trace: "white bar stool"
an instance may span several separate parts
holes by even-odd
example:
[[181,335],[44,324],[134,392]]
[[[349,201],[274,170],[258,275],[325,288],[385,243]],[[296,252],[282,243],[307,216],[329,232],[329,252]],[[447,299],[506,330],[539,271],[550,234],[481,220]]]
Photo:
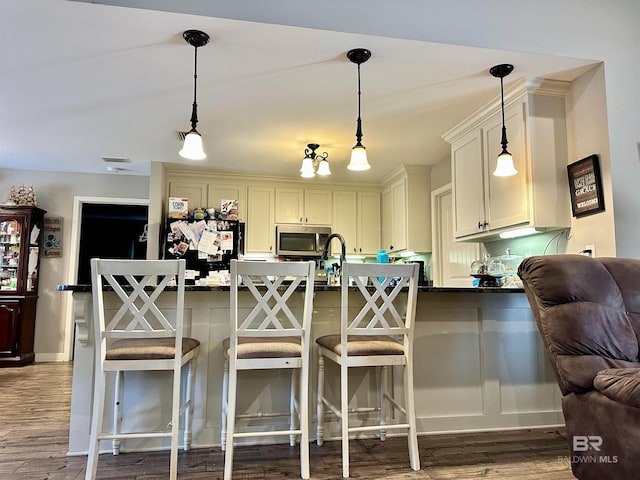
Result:
[[[111,260],[93,258],[91,263],[95,342],[95,355],[94,398],[86,479],[94,479],[97,471],[100,440],[113,440],[113,454],[119,454],[121,440],[132,438],[147,438],[168,437],[171,441],[170,468],[169,479],[177,478],[179,421],[180,415],[184,414],[184,449],[189,450],[191,442],[193,379],[200,341],[183,336],[184,318],[185,260]],[[125,371],[160,371],[172,372],[172,407],[167,431],[121,433],[122,411],[121,406]],[[116,373],[113,432],[104,433],[102,428],[104,409],[106,374],[109,370]],[[178,290],[164,295],[174,297],[173,307],[164,314],[155,303],[159,296],[174,279]],[[110,286],[118,299],[118,307],[105,309],[103,286]],[[181,404],[181,371],[184,364],[189,364],[186,384],[185,401]]]
[[[355,264],[344,262],[342,268],[341,311],[341,334],[321,336],[315,340],[318,346],[317,433],[317,445],[323,445],[324,413],[326,407],[341,420],[343,478],[349,477],[349,433],[377,431],[383,441],[388,430],[408,430],[408,443],[411,469],[420,470],[415,416],[413,378],[413,331],[417,296],[418,274],[418,264]],[[349,426],[349,369],[353,367],[376,367],[378,375],[379,405],[369,408],[357,408],[356,412],[379,411],[378,425]],[[339,408],[324,396],[325,359],[330,360],[340,366],[340,401]],[[388,388],[386,367],[403,366],[404,376],[404,405],[399,402]],[[386,403],[404,416],[405,422],[388,424]],[[347,280],[351,276],[354,280],[359,293],[350,293]],[[399,295],[404,287],[409,287],[403,303]],[[397,310],[402,302],[405,307]],[[362,298],[365,304],[359,308]],[[367,289],[367,282],[373,286]]]
[[[222,343],[225,359],[222,392],[222,424],[221,441],[225,456],[224,480],[232,479],[234,438],[288,435],[293,447],[296,436],[300,436],[300,458],[301,478],[309,479],[308,399],[310,335],[315,267],[315,262],[256,262],[231,260],[231,294],[230,298],[231,324],[231,336]],[[291,369],[290,400],[290,411],[286,413],[273,412],[237,415],[236,402],[238,395],[238,371],[269,369]],[[267,420],[284,415],[289,416],[289,429],[236,432],[236,420],[251,418]],[[300,298],[293,295],[298,287],[304,288],[302,314],[296,316],[292,310]],[[252,296],[248,300],[244,295],[240,306],[239,298],[239,284],[245,285]]]

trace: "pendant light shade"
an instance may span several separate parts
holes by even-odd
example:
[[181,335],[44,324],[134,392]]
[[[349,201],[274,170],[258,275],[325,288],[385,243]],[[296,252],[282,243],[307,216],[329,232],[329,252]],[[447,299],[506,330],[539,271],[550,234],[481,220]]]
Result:
[[317,174],[322,176],[326,176],[331,174],[330,168],[329,167],[329,163],[326,159],[322,159],[319,163],[318,165]]
[[493,173],[494,176],[512,176],[518,173],[514,166],[513,159],[512,155],[507,151],[503,149],[503,150],[497,158],[496,168]]
[[179,155],[184,158],[190,160],[202,160],[207,157],[203,149],[202,137],[196,128],[198,122],[197,111],[196,89],[197,83],[197,49],[205,45],[209,42],[209,35],[199,30],[188,30],[183,33],[183,37],[187,43],[194,47],[194,95],[192,107],[191,121],[191,129],[185,137],[183,148],[179,151]]
[[352,149],[350,161],[347,168],[353,171],[364,171],[372,168],[368,162],[365,148],[362,144],[358,143]]
[[497,159],[496,168],[493,173],[494,176],[512,176],[518,173],[513,163],[513,158],[511,154],[507,149],[508,140],[507,139],[505,122],[504,109],[503,79],[513,71],[513,65],[509,64],[502,64],[492,67],[489,71],[491,75],[497,78],[500,78],[501,94],[502,131],[502,136],[501,140],[502,150]]
[[184,141],[182,149],[179,151],[179,155],[185,159],[196,160],[203,160],[207,157],[203,149],[202,136],[196,131],[198,130],[193,129],[186,135]]
[[358,111],[356,135],[356,144],[352,150],[350,162],[347,167],[349,170],[356,171],[362,171],[370,169],[371,167],[367,159],[366,149],[361,142],[362,137],[361,116],[361,99],[360,76],[360,65],[365,62],[371,57],[371,53],[368,49],[358,48],[349,51],[347,54],[348,59],[353,63],[357,64],[357,84],[358,88],[357,92],[358,98]]

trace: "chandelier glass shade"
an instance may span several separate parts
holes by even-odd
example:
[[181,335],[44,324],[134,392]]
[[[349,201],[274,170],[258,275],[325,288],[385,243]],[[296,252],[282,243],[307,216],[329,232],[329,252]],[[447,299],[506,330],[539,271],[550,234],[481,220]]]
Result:
[[319,148],[319,144],[310,143],[305,150],[305,156],[303,159],[300,170],[302,178],[313,178],[315,175],[326,176],[331,174],[328,159],[328,153],[318,154],[314,151]]

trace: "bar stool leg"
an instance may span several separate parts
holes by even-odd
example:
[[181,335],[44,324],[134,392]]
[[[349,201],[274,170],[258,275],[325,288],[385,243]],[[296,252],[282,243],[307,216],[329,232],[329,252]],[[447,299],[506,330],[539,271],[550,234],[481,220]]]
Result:
[[186,400],[188,406],[185,411],[185,420],[184,443],[184,450],[187,451],[191,449],[192,439],[192,434],[193,412],[194,408],[193,404],[194,390],[195,386],[193,380],[195,375],[196,365],[195,358],[190,361],[189,362],[187,374],[187,387],[186,392],[188,397]]
[[343,475],[344,479],[349,477],[349,434],[348,430],[349,414],[348,387],[348,368],[344,361],[341,365],[341,410],[341,425],[342,447]]
[[[290,430],[296,430],[298,425],[297,418],[296,406],[297,374],[296,376],[297,370],[292,368],[290,376]],[[290,434],[289,437],[290,446],[294,448],[296,441],[296,437],[294,434]]]
[[232,474],[234,447],[234,438],[236,409],[237,387],[237,370],[234,363],[233,368],[229,368],[229,383],[227,405],[227,420],[226,443],[224,474],[224,480],[232,480]]
[[[380,389],[379,394],[379,404],[380,412],[379,425],[383,428],[386,424],[386,408],[385,397],[388,392],[388,375],[387,366],[378,367],[379,382],[378,384]],[[380,440],[383,441],[386,439],[386,430],[381,428],[379,435]]]
[[324,358],[322,354],[318,353],[318,365],[317,374],[318,378],[317,395],[317,424],[316,443],[319,447],[323,445],[324,417],[324,407],[323,403],[324,387],[324,372],[325,368],[324,363]]
[[[114,407],[113,428],[113,432],[115,435],[120,434],[121,430],[122,416],[122,392],[124,381],[124,373],[121,371],[117,371],[115,375],[114,388]],[[114,456],[120,454],[121,440],[118,438],[114,438],[112,442],[112,452]]]
[[102,423],[104,411],[106,373],[103,371],[96,372],[94,389],[94,398],[91,422],[90,445],[89,444],[87,467],[85,476],[85,480],[92,480],[96,477],[99,453],[100,436],[102,433]]
[[226,450],[226,441],[227,419],[228,402],[229,362],[228,358],[225,358],[224,363],[223,379],[222,390],[222,397],[221,420],[221,450],[224,451]]
[[407,420],[409,424],[408,439],[408,445],[411,468],[415,471],[420,470],[420,460],[418,448],[416,422],[414,395],[412,362],[410,360],[404,367],[404,381],[405,407]]

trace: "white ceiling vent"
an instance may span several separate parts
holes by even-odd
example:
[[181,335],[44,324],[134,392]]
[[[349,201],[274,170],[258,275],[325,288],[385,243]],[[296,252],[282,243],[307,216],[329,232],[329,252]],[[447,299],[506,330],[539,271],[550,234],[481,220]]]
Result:
[[101,157],[104,163],[116,164],[131,163],[131,160],[127,157]]
[[174,131],[174,133],[178,141],[182,142],[185,138],[188,133],[189,132],[178,131]]

